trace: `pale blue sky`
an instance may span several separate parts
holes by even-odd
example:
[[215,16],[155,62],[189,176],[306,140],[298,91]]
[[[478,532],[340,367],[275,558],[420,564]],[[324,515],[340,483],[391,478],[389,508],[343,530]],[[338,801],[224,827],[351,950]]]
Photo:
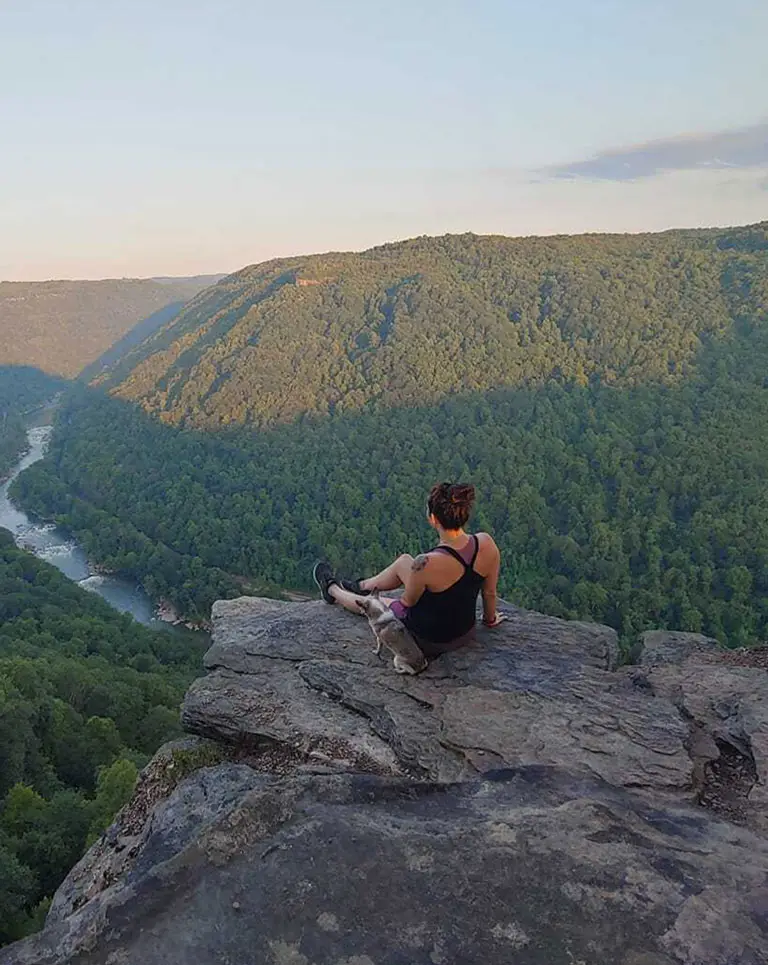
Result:
[[492,0],[412,0],[267,3],[238,0],[4,0],[0,8],[0,278],[92,277],[229,271],[266,257],[332,248],[358,248],[416,234],[466,230],[520,234],[588,230],[646,230],[670,226],[744,222],[768,218],[768,4],[763,0]]

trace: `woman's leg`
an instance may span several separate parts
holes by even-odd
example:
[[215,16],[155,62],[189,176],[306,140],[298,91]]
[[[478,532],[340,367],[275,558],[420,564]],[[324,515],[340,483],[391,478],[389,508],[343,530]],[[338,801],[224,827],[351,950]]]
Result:
[[335,583],[328,587],[328,593],[335,601],[351,612],[362,615],[363,611],[358,607],[357,602],[366,598],[344,589]]
[[[338,603],[348,610],[358,615],[362,615],[363,611],[358,607],[358,601],[364,601],[369,598],[361,596],[342,588],[335,583],[329,586],[328,591],[329,595]],[[385,597],[380,597],[381,601],[387,606],[393,601]]]
[[392,590],[404,585],[409,571],[413,563],[413,557],[409,554],[402,554],[391,564],[377,575],[360,581],[360,588],[371,591],[376,590]]

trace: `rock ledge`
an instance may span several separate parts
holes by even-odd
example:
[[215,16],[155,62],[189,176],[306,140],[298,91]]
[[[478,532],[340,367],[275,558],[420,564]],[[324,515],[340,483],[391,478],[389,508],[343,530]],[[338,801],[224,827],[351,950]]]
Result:
[[617,668],[617,636],[607,627],[562,621],[504,605],[509,620],[495,631],[479,630],[476,645],[439,658],[419,677],[401,677],[374,655],[367,623],[328,605],[241,598],[214,606],[214,642],[205,659],[207,673],[189,689],[182,712],[189,738],[161,750],[143,774],[135,798],[59,889],[43,933],[0,952],[0,965],[241,965],[577,965],[763,965],[768,959],[768,860],[766,780],[768,769],[768,678],[763,670],[728,658],[713,641],[687,634],[645,633],[634,666]]

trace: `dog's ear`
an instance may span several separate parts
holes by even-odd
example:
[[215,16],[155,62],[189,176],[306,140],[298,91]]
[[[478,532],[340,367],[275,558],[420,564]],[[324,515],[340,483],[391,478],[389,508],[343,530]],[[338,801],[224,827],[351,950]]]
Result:
[[364,614],[368,615],[370,607],[369,600],[368,598],[359,598],[355,601],[359,610]]
[[377,599],[378,600],[380,596],[380,590],[378,589],[374,589],[370,594],[373,599]]

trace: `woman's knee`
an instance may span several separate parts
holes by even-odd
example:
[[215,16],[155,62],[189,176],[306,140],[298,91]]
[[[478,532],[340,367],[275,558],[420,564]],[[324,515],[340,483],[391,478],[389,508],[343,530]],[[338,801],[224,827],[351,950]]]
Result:
[[395,563],[395,570],[401,582],[405,583],[406,576],[411,569],[413,562],[413,557],[409,553],[404,553],[398,557]]

